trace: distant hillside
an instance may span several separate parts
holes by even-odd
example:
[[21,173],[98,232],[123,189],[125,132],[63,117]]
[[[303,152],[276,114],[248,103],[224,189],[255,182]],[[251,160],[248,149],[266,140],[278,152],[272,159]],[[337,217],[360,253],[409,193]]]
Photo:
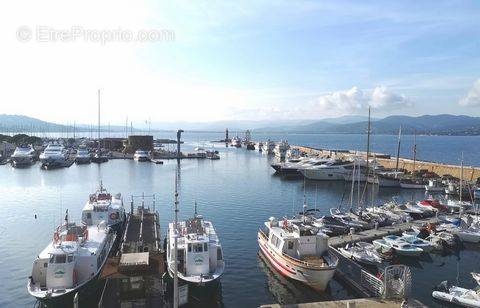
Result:
[[[372,121],[372,132],[376,134],[397,134],[400,126],[402,126],[402,133],[407,134],[412,134],[415,132],[419,134],[452,135],[480,135],[480,117],[461,116],[442,114],[440,115],[425,115],[417,117],[405,116],[390,116],[385,118]],[[337,133],[360,134],[366,133],[368,124],[366,120],[353,123],[341,124],[343,123],[332,123],[325,120],[320,121],[305,125],[285,127],[272,127],[260,129],[257,131],[283,132],[314,133]]]
[[[34,118],[22,115],[14,115],[0,114],[0,132],[52,132],[73,131],[73,126],[69,125],[65,125],[44,121]],[[101,126],[101,131],[106,131],[109,129],[112,131],[123,131],[126,129],[122,126]],[[75,126],[75,130],[79,132],[83,132],[90,131],[90,125],[78,124]],[[136,131],[135,127],[133,130]],[[97,126],[94,127],[97,129]]]

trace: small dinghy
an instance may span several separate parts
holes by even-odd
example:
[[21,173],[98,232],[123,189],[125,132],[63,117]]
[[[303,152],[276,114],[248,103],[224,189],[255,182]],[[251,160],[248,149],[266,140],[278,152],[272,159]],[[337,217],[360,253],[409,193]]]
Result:
[[368,249],[365,247],[374,247],[370,243],[370,246],[352,244],[348,244],[344,247],[339,249],[340,253],[346,257],[363,264],[370,265],[377,265],[382,263],[382,259],[378,253],[373,249]]
[[436,287],[436,290],[432,292],[432,296],[436,299],[456,304],[457,305],[465,307],[480,307],[480,295],[474,290],[463,288],[456,286],[449,286],[447,281],[443,281],[440,285]]

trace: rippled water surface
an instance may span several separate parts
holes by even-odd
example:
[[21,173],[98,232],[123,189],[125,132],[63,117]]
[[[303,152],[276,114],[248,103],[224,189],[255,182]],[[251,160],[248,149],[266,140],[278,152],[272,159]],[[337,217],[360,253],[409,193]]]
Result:
[[[337,182],[305,183],[301,180],[286,180],[274,175],[268,158],[260,153],[243,149],[234,149],[215,144],[220,153],[221,159],[217,161],[185,160],[181,162],[179,171],[180,207],[180,217],[184,218],[192,216],[194,201],[198,201],[199,211],[208,219],[213,221],[222,242],[227,265],[225,273],[221,280],[222,303],[227,307],[252,307],[273,302],[292,303],[323,300],[331,298],[347,298],[355,296],[334,280],[326,293],[320,294],[276,274],[257,253],[256,230],[270,216],[282,217],[300,211],[305,191],[309,205],[320,209],[326,213],[330,207],[338,206],[345,198],[346,187],[344,183]],[[67,207],[72,218],[79,218],[81,210],[89,195],[98,185],[100,179],[112,193],[121,192],[126,198],[132,194],[156,194],[163,236],[168,222],[172,219],[174,180],[176,165],[175,161],[166,161],[164,165],[116,160],[100,165],[92,164],[54,170],[40,170],[38,164],[26,169],[13,169],[8,165],[0,166],[0,256],[0,275],[1,279],[0,298],[0,307],[33,306],[34,300],[26,292],[26,282],[30,272],[33,259],[51,241],[52,231],[62,218]],[[439,305],[430,298],[432,286],[445,279],[456,280],[458,275],[461,285],[474,287],[467,274],[472,270],[480,271],[478,259],[480,255],[477,247],[473,246],[456,253],[444,256],[434,255],[413,262],[406,260],[412,268],[414,280],[414,296],[430,305]],[[419,151],[425,159],[456,163],[463,150],[469,164],[479,165],[480,156],[471,152],[479,149],[479,139],[475,137],[423,137],[425,141]],[[292,143],[321,147],[363,149],[362,136],[322,135],[272,136],[277,140],[284,136]],[[403,191],[386,189],[376,194],[377,203],[395,196],[405,199],[422,198],[422,192]],[[220,139],[221,134],[186,134],[184,149],[191,149],[204,141]],[[374,140],[376,151],[394,154],[395,150],[395,138],[391,136],[377,136]],[[161,136],[173,138],[173,133]],[[378,138],[386,138],[382,144]],[[210,143],[205,143],[205,147],[212,147]],[[254,136],[262,139],[267,136]]]

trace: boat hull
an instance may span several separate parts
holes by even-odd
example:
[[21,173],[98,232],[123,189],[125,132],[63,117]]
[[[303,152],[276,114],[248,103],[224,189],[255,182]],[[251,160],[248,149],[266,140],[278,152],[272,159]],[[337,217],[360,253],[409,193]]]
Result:
[[269,248],[266,238],[259,232],[258,235],[258,243],[261,251],[273,267],[284,276],[301,282],[319,291],[325,291],[329,282],[333,277],[336,267],[337,266],[328,266],[321,268],[311,268],[294,263],[276,253],[273,249]]
[[331,180],[344,181],[345,179],[345,174],[336,172],[321,171],[315,170],[303,169],[305,170],[300,171],[307,179],[312,180],[320,180],[318,181],[327,180]]

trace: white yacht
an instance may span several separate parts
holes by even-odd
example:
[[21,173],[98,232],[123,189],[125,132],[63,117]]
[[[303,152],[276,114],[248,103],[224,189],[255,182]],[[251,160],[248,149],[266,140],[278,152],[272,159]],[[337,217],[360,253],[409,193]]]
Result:
[[125,219],[125,211],[121,194],[119,193],[113,196],[103,187],[102,183],[100,183],[100,187],[95,193],[90,195],[89,198],[82,211],[82,221],[86,226],[97,225],[103,221],[113,230],[118,232],[123,230]]
[[150,155],[148,151],[142,150],[137,150],[134,154],[133,159],[136,161],[140,162],[149,161],[150,159]]
[[85,148],[79,148],[76,153],[75,158],[75,163],[78,164],[89,164],[91,161],[91,157],[92,159],[90,152]]
[[262,153],[269,155],[274,153],[273,152],[275,148],[275,143],[269,139],[267,141],[263,143],[262,148]]
[[353,170],[354,162],[349,160],[334,159],[329,161],[323,165],[315,166],[308,168],[299,170],[307,179],[314,180],[345,180],[345,178],[351,176]]
[[33,164],[35,160],[35,151],[32,146],[27,146],[23,145],[16,148],[10,159],[11,159],[12,166],[16,167],[23,166],[28,166]]
[[231,144],[233,147],[240,148],[242,146],[241,143],[241,139],[237,136],[236,136],[231,140]]
[[32,273],[28,280],[27,287],[29,293],[36,298],[43,302],[54,302],[65,301],[71,303],[73,295],[93,281],[97,279],[108,257],[116,237],[116,233],[110,233],[108,227],[105,222],[90,226],[78,225],[68,220],[68,210],[67,212],[64,224],[58,227],[54,233],[53,240],[43,251],[41,251],[33,263]]
[[282,140],[281,142],[276,145],[274,149],[274,156],[281,160],[285,160],[287,153],[287,151],[291,148],[286,140]]
[[169,274],[173,277],[175,268],[174,267],[174,239],[177,235],[177,251],[178,277],[186,282],[198,285],[202,285],[207,284],[216,280],[223,274],[225,266],[222,247],[212,223],[203,219],[202,215],[197,214],[195,209],[194,217],[185,221],[179,221],[176,227],[174,223],[169,223],[167,239],[167,261]]
[[300,219],[284,219],[281,223],[272,216],[258,232],[258,244],[263,254],[271,265],[284,276],[300,281],[313,288],[322,291],[326,289],[329,282],[333,276],[338,264],[338,258],[328,252],[328,236],[312,225],[304,222]]
[[67,153],[63,145],[59,144],[53,144],[54,143],[47,145],[47,146],[44,151],[40,154],[39,158],[42,164],[55,165],[61,166],[64,165],[67,159]]

